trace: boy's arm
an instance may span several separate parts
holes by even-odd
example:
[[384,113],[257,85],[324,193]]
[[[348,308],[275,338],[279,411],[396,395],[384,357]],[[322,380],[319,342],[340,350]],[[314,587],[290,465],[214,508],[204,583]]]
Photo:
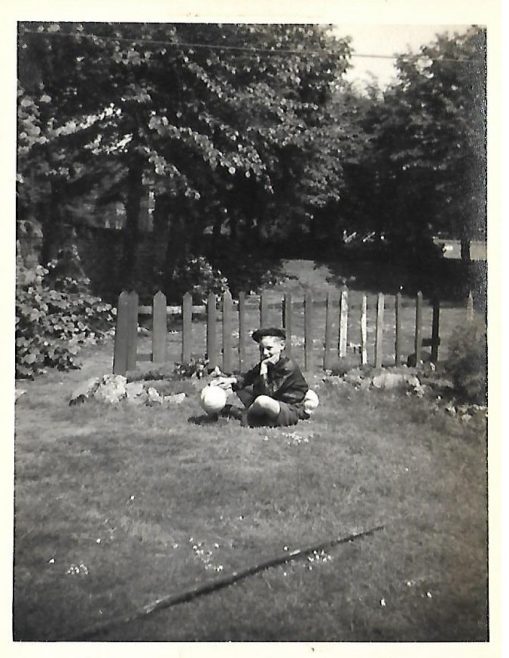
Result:
[[233,391],[241,389],[252,384],[257,376],[259,371],[259,364],[254,367],[244,374],[236,374],[231,378],[236,381],[232,381],[232,387]]
[[243,375],[244,374],[237,373],[231,376],[221,376],[211,382],[212,385],[215,385],[227,390],[231,387],[233,391],[236,391],[252,384],[257,376],[259,369],[259,365],[253,368]]
[[309,388],[309,386],[297,365],[289,364],[285,371],[285,375],[281,384],[276,393],[276,399],[291,404],[296,404],[302,402]]

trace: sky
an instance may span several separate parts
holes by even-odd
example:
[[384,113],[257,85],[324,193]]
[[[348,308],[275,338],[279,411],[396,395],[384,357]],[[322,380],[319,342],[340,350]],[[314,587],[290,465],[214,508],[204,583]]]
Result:
[[[381,24],[371,25],[362,24],[352,25],[336,25],[335,36],[343,37],[348,35],[352,37],[352,46],[355,52],[361,54],[392,55],[410,51],[418,51],[419,47],[433,41],[436,34],[447,32],[451,34],[455,32],[463,33],[468,29],[469,25],[385,25]],[[361,86],[366,82],[371,82],[371,74],[376,76],[381,86],[386,86],[395,75],[394,60],[370,58],[351,57],[352,68],[347,73],[346,78],[351,81],[358,81]]]

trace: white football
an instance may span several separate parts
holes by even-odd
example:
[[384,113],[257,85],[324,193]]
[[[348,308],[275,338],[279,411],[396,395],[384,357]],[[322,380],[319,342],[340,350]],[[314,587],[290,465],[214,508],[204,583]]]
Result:
[[226,403],[227,395],[226,391],[218,386],[208,385],[202,389],[200,396],[200,405],[207,414],[213,414],[217,413],[223,409]]
[[319,403],[319,399],[317,395],[313,390],[309,389],[306,394],[304,400],[304,407],[307,412],[311,413],[318,407]]

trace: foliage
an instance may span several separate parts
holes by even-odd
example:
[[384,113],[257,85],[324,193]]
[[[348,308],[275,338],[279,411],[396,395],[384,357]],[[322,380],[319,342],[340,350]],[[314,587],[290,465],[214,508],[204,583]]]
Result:
[[45,371],[45,367],[56,367],[62,370],[80,367],[76,357],[82,346],[101,341],[107,334],[113,319],[113,310],[109,305],[83,291],[83,282],[67,276],[56,280],[57,286],[52,287],[50,273],[58,264],[53,262],[47,269],[40,266],[28,269],[18,264],[16,294],[16,376],[20,378],[30,378]]
[[449,357],[447,364],[447,368],[452,378],[455,389],[462,399],[485,406],[487,399],[487,359],[486,324],[479,319],[475,319],[463,325],[458,326],[451,338]]
[[183,295],[188,292],[192,294],[193,298],[196,303],[204,302],[211,291],[218,295],[228,290],[228,282],[220,270],[215,268],[202,256],[192,256],[183,262],[178,263],[173,275],[172,280],[168,283],[166,288],[169,293],[170,299],[181,300]]
[[[151,190],[156,200],[170,205],[172,211],[160,213],[153,227],[159,241],[168,249],[162,268],[170,278],[179,252],[197,253],[206,230],[229,231],[234,239],[243,234],[286,230],[296,223],[308,226],[317,210],[339,197],[342,174],[338,152],[351,136],[335,125],[327,107],[331,94],[347,67],[350,50],[347,40],[334,39],[326,27],[311,25],[259,25],[83,23],[20,23],[19,137],[37,132],[19,162],[19,204],[26,216],[45,211],[45,243],[59,241],[55,227],[84,194],[98,202],[122,201],[125,207],[123,271],[127,282],[137,281],[136,259],[142,199]],[[51,217],[50,209],[58,205],[59,213]],[[29,162],[41,163],[38,169],[29,168]],[[37,193],[37,202],[28,195],[31,190]]]
[[462,240],[484,236],[486,217],[485,193],[486,189],[486,32],[479,28],[471,28],[463,35],[440,34],[433,43],[421,47],[420,52],[401,55],[398,59],[398,80],[383,93],[375,88],[371,90],[370,103],[358,103],[359,129],[367,138],[364,156],[350,167],[347,176],[350,186],[346,207],[355,213],[356,201],[367,220],[367,230],[373,230],[398,244],[413,243],[418,247],[440,230]]
[[174,368],[174,374],[183,378],[194,378],[201,379],[206,375],[209,362],[207,358],[192,358],[187,362],[176,362]]
[[269,250],[269,255],[264,255],[261,248],[256,251],[249,251],[241,246],[234,245],[224,249],[217,255],[210,254],[211,260],[219,266],[227,279],[229,288],[233,295],[237,296],[240,291],[248,294],[258,292],[263,289],[282,283],[290,277],[284,271],[283,265],[280,260],[272,258]]

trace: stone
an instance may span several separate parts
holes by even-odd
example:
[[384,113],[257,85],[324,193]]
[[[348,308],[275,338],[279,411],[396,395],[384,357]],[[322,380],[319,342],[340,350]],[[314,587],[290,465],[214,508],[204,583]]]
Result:
[[141,395],[145,390],[143,382],[131,382],[126,384],[126,392],[128,397],[135,397]]
[[26,390],[22,389],[15,389],[15,402],[23,395],[26,393]]
[[69,404],[73,405],[81,403],[90,398],[94,396],[101,382],[101,378],[97,377],[89,379],[83,383],[76,389],[73,392],[70,399]]
[[145,388],[144,384],[141,382],[131,382],[126,385],[126,394],[127,402],[131,404],[145,404],[148,398]]
[[150,406],[156,405],[158,404],[162,404],[163,399],[156,389],[152,387],[149,387],[146,392],[147,394],[146,404]]
[[371,385],[371,381],[367,378],[366,379],[362,379],[360,383],[360,390],[367,390],[369,389]]
[[184,400],[186,397],[186,393],[177,393],[179,394],[174,394],[166,396],[164,396],[163,401],[164,404],[181,404]]
[[344,381],[350,384],[359,385],[362,381],[364,379],[363,374],[359,369],[355,369],[348,372],[344,375]]
[[392,373],[384,373],[373,377],[372,384],[375,388],[389,390],[400,388],[416,388],[420,387],[420,380],[414,375],[408,374]]
[[97,389],[95,392],[94,397],[99,401],[111,404],[115,404],[125,398],[127,394],[126,392],[127,378],[121,375],[107,375],[103,376]]

